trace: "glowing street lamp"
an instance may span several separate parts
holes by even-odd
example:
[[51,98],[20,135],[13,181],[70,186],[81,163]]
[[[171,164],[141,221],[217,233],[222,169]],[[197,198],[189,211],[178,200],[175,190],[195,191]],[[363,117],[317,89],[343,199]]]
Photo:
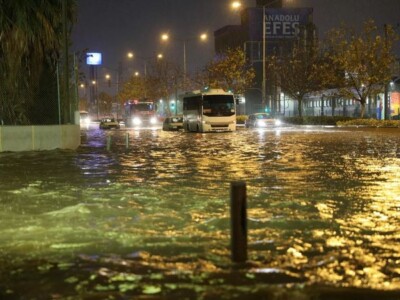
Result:
[[208,35],[206,33],[202,33],[201,35],[200,33],[200,40],[202,41],[206,41],[208,39]]
[[[198,37],[182,39],[174,38],[176,40],[183,42],[183,72],[184,77],[183,82],[185,87],[186,80],[187,70],[186,45],[186,43],[190,40],[194,39],[198,39],[201,41],[205,41],[208,39],[208,35],[205,33],[201,33]],[[170,38],[169,34],[165,33],[161,34],[161,40],[165,42],[169,40]]]
[[[262,20],[262,35],[263,33],[262,40],[263,45],[262,48],[262,104],[265,105],[266,103],[266,41],[266,28],[265,24],[266,16],[266,8],[280,1],[290,3],[291,3],[295,0],[274,0],[262,6],[263,13]],[[240,9],[241,5],[240,1],[235,1],[231,3],[232,8],[236,10]],[[268,107],[270,111],[271,110],[272,102],[271,104],[271,99],[270,99]]]
[[231,6],[233,10],[238,11],[241,7],[241,2],[239,1],[235,1],[231,3]]
[[169,39],[169,35],[165,33],[161,35],[161,40],[163,41],[167,41]]
[[105,78],[108,84],[108,87],[112,86],[111,85],[111,78],[110,74],[106,74],[105,77]]

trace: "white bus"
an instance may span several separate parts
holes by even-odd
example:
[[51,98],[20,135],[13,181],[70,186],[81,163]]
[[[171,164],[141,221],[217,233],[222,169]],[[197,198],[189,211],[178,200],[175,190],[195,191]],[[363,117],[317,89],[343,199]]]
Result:
[[183,95],[183,127],[185,131],[204,132],[229,131],[236,131],[236,108],[234,95],[221,89],[210,89],[212,90],[202,91],[199,90],[187,93]]

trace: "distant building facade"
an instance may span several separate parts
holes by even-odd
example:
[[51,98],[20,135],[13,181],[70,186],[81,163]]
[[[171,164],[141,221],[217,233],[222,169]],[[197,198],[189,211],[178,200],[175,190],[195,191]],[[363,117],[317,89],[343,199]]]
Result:
[[[222,27],[214,32],[216,54],[222,52],[229,48],[235,48],[239,47],[243,49],[256,72],[256,76],[253,87],[247,90],[239,106],[239,112],[246,114],[267,111],[277,115],[293,116],[298,114],[297,103],[281,92],[280,87],[275,85],[273,75],[268,73],[268,68],[263,75],[263,67],[268,61],[268,56],[284,54],[291,50],[293,42],[301,42],[306,47],[317,40],[317,29],[313,22],[313,8],[284,8],[281,3],[285,0],[256,0],[256,7],[245,8],[241,12],[241,24]],[[358,117],[360,113],[360,103],[352,99],[344,99],[337,96],[336,89],[310,93],[303,102],[303,116],[319,116],[324,115]],[[379,119],[389,118],[400,119],[400,64],[398,60],[392,70],[392,80],[387,87],[387,96],[382,92],[368,99],[366,105],[366,116]],[[265,93],[263,94],[263,81],[265,79]],[[265,13],[265,22],[262,21]]]
[[[270,111],[276,114],[282,114],[289,115],[291,111],[297,111],[293,103],[289,103],[280,92],[279,87],[274,86],[273,81],[268,77],[268,73],[263,74],[263,67],[267,62],[269,55],[278,55],[290,51],[293,40],[303,39],[305,41],[315,39],[317,35],[315,27],[313,23],[313,8],[282,8],[282,1],[270,0],[257,0],[257,7],[252,7],[246,8],[241,11],[241,25],[229,25],[214,31],[215,45],[216,54],[222,52],[229,48],[235,48],[239,47],[244,50],[256,73],[256,77],[254,81],[254,86],[245,93],[245,108],[244,110],[246,114],[265,111]],[[265,93],[262,92],[263,82],[265,77]],[[265,44],[265,56],[263,49]],[[265,15],[265,22],[262,21]],[[262,39],[265,34],[265,41]]]

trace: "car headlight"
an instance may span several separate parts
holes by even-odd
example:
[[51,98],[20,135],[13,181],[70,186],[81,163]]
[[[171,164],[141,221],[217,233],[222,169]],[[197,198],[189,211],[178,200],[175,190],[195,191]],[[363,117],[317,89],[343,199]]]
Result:
[[266,125],[265,121],[263,120],[257,120],[256,125],[262,127]]
[[136,117],[135,117],[132,119],[132,123],[135,125],[140,125],[142,122],[140,118]]
[[155,124],[157,123],[157,118],[155,117],[151,117],[150,119],[150,123],[154,125]]
[[87,118],[83,118],[81,119],[81,123],[85,124],[89,124],[90,122],[90,118],[86,117]]
[[275,125],[278,126],[282,125],[282,124],[281,120],[277,119],[276,121],[275,119]]

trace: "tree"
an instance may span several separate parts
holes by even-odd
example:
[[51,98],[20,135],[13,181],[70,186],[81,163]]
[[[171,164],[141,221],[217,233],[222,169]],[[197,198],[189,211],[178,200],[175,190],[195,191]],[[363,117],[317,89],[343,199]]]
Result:
[[323,75],[326,69],[326,66],[323,62],[319,46],[315,40],[307,44],[303,41],[299,40],[294,42],[289,52],[278,56],[277,55],[270,57],[268,68],[276,78],[276,84],[281,87],[282,91],[290,97],[298,102],[298,112],[299,116],[302,116],[302,111],[303,101],[306,95],[322,88],[323,84]]
[[99,114],[103,116],[107,116],[111,115],[112,109],[113,97],[110,95],[104,92],[101,92],[98,97],[99,109]]
[[[175,95],[176,99],[178,96],[178,91],[185,87],[183,80],[183,73],[181,69],[175,64],[166,60],[162,60],[156,62],[150,66],[150,73],[148,76],[148,83],[150,87],[151,85],[150,96],[154,99],[164,99],[169,102],[170,95]],[[171,116],[171,106],[167,104],[166,109],[166,114]]]
[[214,60],[207,65],[205,69],[205,82],[208,82],[208,86],[212,88],[221,88],[225,90],[232,90],[236,94],[243,94],[245,90],[251,87],[253,83],[253,79],[255,78],[255,71],[247,59],[244,52],[240,47],[235,49],[228,49],[224,52],[217,55]]
[[131,76],[127,82],[125,82],[123,86],[121,91],[119,92],[117,96],[119,100],[120,104],[122,104],[126,101],[130,99],[141,99],[146,98],[148,94],[149,96],[148,86],[149,86],[147,78],[133,75],[134,76]]
[[[165,60],[158,60],[148,65],[148,71],[146,77],[132,76],[124,85],[121,92],[118,94],[118,98],[121,103],[129,99],[164,99],[165,101],[169,101],[170,96],[173,95],[177,96],[178,91],[183,87],[183,74],[179,67],[173,63]],[[171,114],[170,107],[168,104],[166,107],[168,116]]]
[[338,88],[338,93],[343,97],[349,99],[353,99],[361,104],[361,117],[364,117],[366,101],[370,97],[382,91],[384,86],[391,80],[391,68],[395,60],[393,52],[393,45],[397,38],[396,34],[391,26],[387,26],[385,36],[381,36],[378,29],[373,20],[366,21],[362,30],[359,34],[353,29],[342,26],[329,32],[327,40],[328,49],[327,54],[332,63],[338,71],[330,73],[329,80],[334,83]]
[[[62,36],[58,33],[62,32],[62,6],[59,0],[40,1],[36,0],[29,1],[21,0],[0,0],[0,52],[0,67],[2,71],[0,75],[0,118],[7,124],[30,124],[29,111],[35,104],[33,99],[40,99],[39,95],[44,91],[41,83],[56,82],[56,63],[60,55]],[[68,12],[69,20],[72,20],[75,5],[75,1],[68,1]],[[41,76],[51,76],[45,81]],[[57,99],[56,93],[53,99]]]

